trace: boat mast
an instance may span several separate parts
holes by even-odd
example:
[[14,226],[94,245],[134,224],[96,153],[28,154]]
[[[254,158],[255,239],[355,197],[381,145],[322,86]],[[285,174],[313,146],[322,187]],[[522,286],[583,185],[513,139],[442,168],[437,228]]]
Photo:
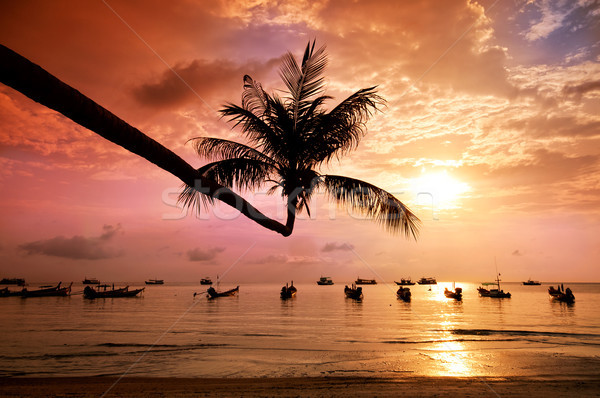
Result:
[[498,272],[496,257],[496,255],[494,258],[496,271],[497,275],[497,280],[496,278],[498,289],[499,292],[500,290],[500,280],[499,278],[500,274]]

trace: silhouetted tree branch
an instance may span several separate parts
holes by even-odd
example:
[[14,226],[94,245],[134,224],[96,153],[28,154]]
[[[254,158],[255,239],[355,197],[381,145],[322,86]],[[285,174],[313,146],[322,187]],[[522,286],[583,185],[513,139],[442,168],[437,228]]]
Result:
[[238,210],[245,216],[266,228],[288,237],[292,232],[293,222],[289,227],[266,216],[239,195],[229,189],[203,176],[194,168],[173,152],[116,116],[81,93],[58,79],[40,67],[5,46],[0,45],[0,81],[33,100],[64,115],[78,124],[96,133],[106,139],[144,158],[177,177],[187,185]]

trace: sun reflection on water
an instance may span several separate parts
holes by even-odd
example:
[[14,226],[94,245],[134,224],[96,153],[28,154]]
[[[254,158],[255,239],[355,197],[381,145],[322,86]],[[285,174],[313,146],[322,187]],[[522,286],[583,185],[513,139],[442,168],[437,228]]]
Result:
[[465,350],[465,346],[461,342],[453,341],[445,341],[437,344],[433,347],[429,353],[430,357],[437,362],[438,365],[432,369],[432,376],[454,376],[465,377],[474,376],[475,374],[469,355]]

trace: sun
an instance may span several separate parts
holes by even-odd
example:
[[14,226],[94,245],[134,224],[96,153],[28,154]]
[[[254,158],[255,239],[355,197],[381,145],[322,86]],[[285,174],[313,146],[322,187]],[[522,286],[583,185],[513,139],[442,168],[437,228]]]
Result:
[[451,209],[458,208],[460,199],[465,196],[471,189],[469,185],[454,178],[447,173],[446,171],[432,173],[425,172],[419,177],[412,179],[411,184],[411,190],[415,193],[418,205],[427,205],[432,206],[437,209]]

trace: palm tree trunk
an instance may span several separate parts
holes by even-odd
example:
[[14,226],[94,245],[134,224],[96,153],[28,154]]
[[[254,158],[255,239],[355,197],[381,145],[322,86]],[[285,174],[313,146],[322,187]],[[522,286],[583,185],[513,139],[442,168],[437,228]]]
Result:
[[177,177],[187,184],[221,201],[238,210],[247,217],[262,226],[286,236],[291,235],[291,228],[267,217],[240,196],[229,189],[199,175],[194,168],[173,152],[116,116],[87,97],[7,47],[0,45],[0,81],[39,103],[62,114],[82,126],[98,134],[108,140],[144,158]]
[[297,196],[289,196],[287,202],[287,217],[286,228],[287,228],[291,231],[293,230],[296,217],[296,213],[297,209],[296,208],[298,201],[298,200]]

